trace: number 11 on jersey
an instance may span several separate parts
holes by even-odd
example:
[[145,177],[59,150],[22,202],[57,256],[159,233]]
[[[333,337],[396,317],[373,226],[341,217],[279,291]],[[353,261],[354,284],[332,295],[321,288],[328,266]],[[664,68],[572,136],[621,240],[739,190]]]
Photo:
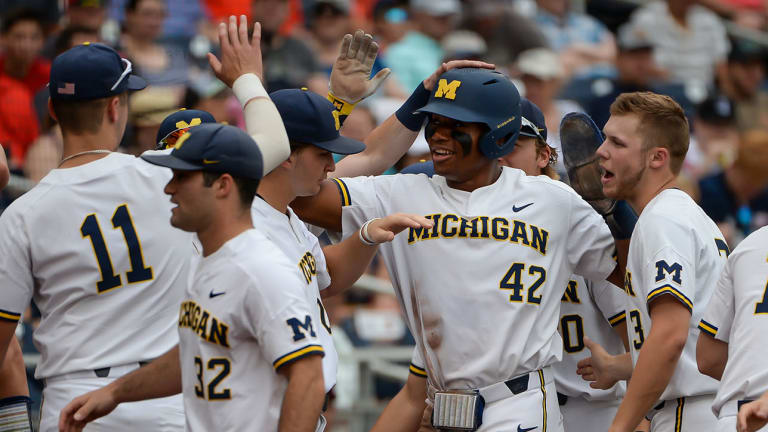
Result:
[[[141,247],[130,213],[126,204],[122,204],[116,208],[111,221],[114,229],[121,229],[125,240],[129,255],[131,268],[126,274],[128,283],[142,282],[153,279],[153,273],[152,268],[145,265]],[[115,273],[113,264],[96,215],[92,213],[85,218],[80,229],[83,238],[89,237],[101,274],[101,280],[97,282],[97,292],[100,294],[119,287],[123,284],[120,275]]]

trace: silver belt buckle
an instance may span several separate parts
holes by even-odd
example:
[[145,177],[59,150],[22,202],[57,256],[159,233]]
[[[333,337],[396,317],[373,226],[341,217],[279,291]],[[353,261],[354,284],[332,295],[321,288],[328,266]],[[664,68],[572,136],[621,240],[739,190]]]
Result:
[[432,417],[432,426],[440,429],[462,431],[475,431],[482,425],[482,415],[485,403],[483,398],[477,390],[451,390],[449,391],[439,391],[435,393],[434,402],[434,407]]

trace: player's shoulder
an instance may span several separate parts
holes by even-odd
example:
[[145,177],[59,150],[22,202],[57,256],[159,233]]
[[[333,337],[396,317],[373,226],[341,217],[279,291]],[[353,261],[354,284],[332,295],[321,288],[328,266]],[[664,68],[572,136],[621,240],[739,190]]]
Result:
[[265,282],[279,274],[282,269],[289,269],[291,273],[295,273],[293,266],[288,258],[278,245],[264,234],[255,229],[249,229],[226,243],[225,257],[220,260],[221,265],[238,269],[259,284]]
[[768,261],[768,254],[765,249],[765,245],[768,244],[768,226],[764,226],[753,232],[741,241],[732,252],[729,258],[729,262],[733,262],[746,255],[760,254],[760,262]]
[[[522,170],[506,167],[502,170],[509,182],[516,183],[515,191],[530,190],[535,193],[543,196],[547,196],[549,200],[553,200],[557,202],[565,202],[573,200],[575,197],[579,201],[583,201],[576,191],[567,184],[561,181],[552,179],[545,175],[531,176],[527,175]],[[587,205],[585,201],[583,205]]]

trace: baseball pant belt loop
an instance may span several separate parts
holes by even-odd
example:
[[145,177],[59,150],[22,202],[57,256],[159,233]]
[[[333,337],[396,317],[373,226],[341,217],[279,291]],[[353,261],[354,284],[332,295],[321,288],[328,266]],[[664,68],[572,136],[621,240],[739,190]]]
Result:
[[91,370],[86,370],[67,373],[45,378],[45,382],[48,383],[63,380],[73,380],[99,378],[103,378],[107,377],[116,378],[122,376],[151,362],[151,360],[146,361],[133,362],[121,365]]
[[720,418],[725,417],[738,415],[738,411],[740,410],[741,406],[745,404],[753,401],[753,399],[744,399],[740,400],[730,400],[723,405],[720,411],[719,416]]
[[538,389],[550,382],[554,381],[551,367],[548,366],[541,369],[530,372],[513,378],[506,381],[497,383],[477,390],[484,399],[486,404],[488,404],[519,394],[531,389]]

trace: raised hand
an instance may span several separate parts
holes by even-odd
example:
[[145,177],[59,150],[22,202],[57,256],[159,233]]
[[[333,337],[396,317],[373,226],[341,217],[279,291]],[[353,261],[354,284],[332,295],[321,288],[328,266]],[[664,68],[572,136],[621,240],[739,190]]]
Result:
[[382,69],[374,77],[369,79],[373,65],[380,48],[371,35],[365,33],[361,30],[357,30],[354,35],[346,34],[342,41],[339,54],[333,66],[330,77],[330,90],[334,96],[347,102],[354,104],[376,92],[378,88],[391,73],[389,68]]
[[235,16],[230,16],[227,23],[219,23],[218,33],[221,50],[221,57],[220,61],[213,53],[208,53],[208,58],[211,68],[218,79],[225,83],[228,87],[232,87],[235,80],[240,76],[247,73],[254,73],[263,81],[263,74],[262,53],[260,45],[261,31],[260,23],[255,23],[251,40],[248,39],[248,23],[245,15],[241,15],[239,26]]
[[423,81],[423,84],[426,89],[431,91],[441,75],[447,71],[456,68],[478,68],[495,69],[495,65],[480,61],[470,60],[453,60],[446,63],[442,63],[440,67],[429,77]]
[[394,239],[395,235],[407,228],[432,228],[433,224],[432,220],[426,218],[418,215],[401,213],[395,213],[386,217],[372,221],[368,226],[367,234],[371,242],[378,243],[382,243],[390,241]]

